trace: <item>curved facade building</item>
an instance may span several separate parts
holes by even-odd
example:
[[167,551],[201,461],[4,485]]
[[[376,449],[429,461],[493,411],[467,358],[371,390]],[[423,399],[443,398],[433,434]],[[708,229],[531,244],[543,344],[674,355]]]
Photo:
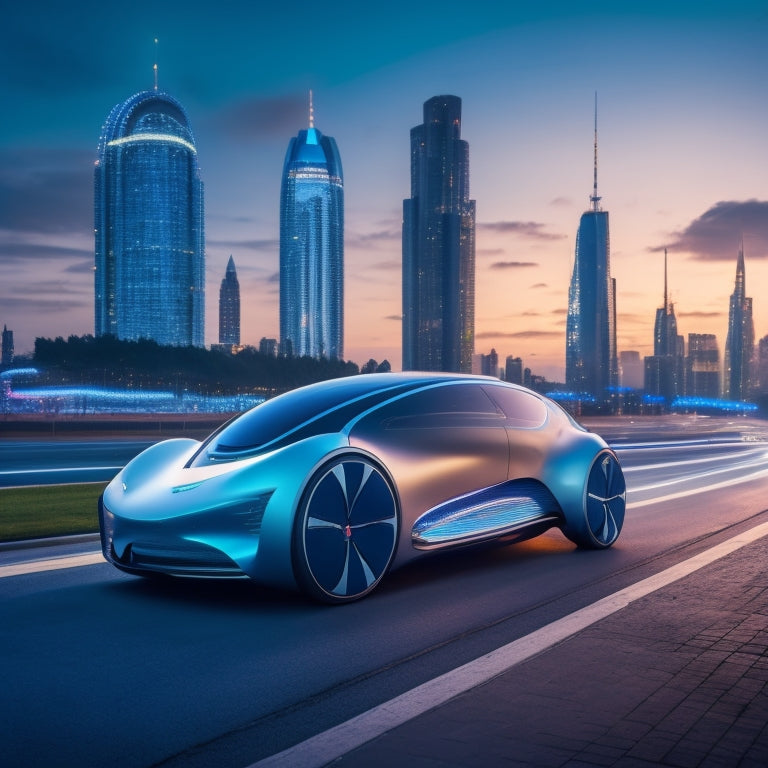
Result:
[[334,139],[323,135],[310,121],[310,127],[291,139],[285,158],[281,187],[280,228],[280,339],[282,352],[300,356],[334,359],[343,359],[343,337],[344,215],[343,176],[340,156]]
[[152,339],[162,345],[204,346],[204,247],[203,186],[199,176],[196,147],[187,115],[179,102],[166,93],[151,89],[135,95],[113,108],[102,129],[95,172],[95,335],[111,334],[123,340]]

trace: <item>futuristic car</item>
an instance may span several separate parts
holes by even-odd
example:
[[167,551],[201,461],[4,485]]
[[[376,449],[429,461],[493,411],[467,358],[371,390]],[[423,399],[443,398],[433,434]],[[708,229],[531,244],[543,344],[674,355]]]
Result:
[[621,531],[625,509],[625,480],[616,456],[600,437],[583,429],[557,404],[529,390],[486,377],[407,373],[360,375],[307,386],[273,398],[232,419],[202,442],[179,438],[158,443],[137,456],[109,483],[98,505],[104,558],[131,574],[230,577],[248,576],[260,583],[295,588],[318,600],[334,603],[352,601],[372,592],[389,570],[430,552],[490,541],[513,542],[533,537],[556,525],[578,547],[603,549],[613,544]]

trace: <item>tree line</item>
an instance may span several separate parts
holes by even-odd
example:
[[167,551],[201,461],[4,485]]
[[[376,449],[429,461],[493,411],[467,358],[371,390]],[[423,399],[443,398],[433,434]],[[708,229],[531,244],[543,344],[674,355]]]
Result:
[[[264,354],[248,346],[235,355],[213,348],[162,346],[151,340],[125,341],[109,335],[99,336],[76,336],[36,339],[33,363],[40,371],[39,381],[44,384],[80,384],[150,390],[193,391],[202,394],[225,394],[258,393],[270,395],[319,381],[358,374],[362,372],[354,362],[306,357],[286,357]],[[389,370],[389,363],[370,360],[363,366],[362,373]]]

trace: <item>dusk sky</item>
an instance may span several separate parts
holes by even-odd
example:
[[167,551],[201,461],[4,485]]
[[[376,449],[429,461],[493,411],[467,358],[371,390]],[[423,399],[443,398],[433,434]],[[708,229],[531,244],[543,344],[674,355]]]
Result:
[[519,356],[536,373],[563,380],[567,297],[579,216],[588,207],[592,184],[594,96],[598,93],[599,193],[610,216],[612,272],[617,281],[618,349],[652,353],[654,311],[663,299],[663,247],[669,249],[669,283],[681,333],[716,333],[722,358],[739,244],[745,248],[747,295],[753,297],[756,338],[768,334],[768,107],[768,5],[765,0],[605,2],[414,2],[360,3],[169,2],[136,0],[129,4],[41,2],[6,6],[0,36],[2,119],[0,123],[0,322],[14,331],[17,355],[32,351],[35,337],[93,333],[93,166],[101,128],[112,106],[153,85],[154,39],[158,39],[159,84],[187,110],[196,139],[206,206],[206,344],[218,340],[218,292],[231,253],[241,284],[242,343],[278,336],[279,182],[288,141],[308,123],[308,89],[314,90],[315,127],[336,139],[343,163],[345,188],[345,358],[361,364],[371,357],[401,366],[401,201],[409,195],[409,130],[422,121],[422,102],[437,94],[455,94],[463,100],[462,136],[470,145],[471,197],[477,201],[476,351]]

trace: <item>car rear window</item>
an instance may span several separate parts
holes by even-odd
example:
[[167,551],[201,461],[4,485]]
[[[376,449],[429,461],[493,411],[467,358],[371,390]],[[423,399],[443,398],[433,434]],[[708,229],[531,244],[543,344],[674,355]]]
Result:
[[485,388],[491,398],[496,402],[506,416],[508,426],[526,429],[538,428],[546,422],[547,416],[547,408],[544,402],[538,397],[523,390],[514,388],[510,386],[498,385]]

